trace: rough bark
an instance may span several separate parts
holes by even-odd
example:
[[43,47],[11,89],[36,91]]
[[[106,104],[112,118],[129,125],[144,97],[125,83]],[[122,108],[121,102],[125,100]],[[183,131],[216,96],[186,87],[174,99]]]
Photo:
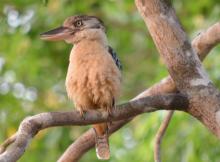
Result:
[[[202,62],[204,59],[213,47],[215,47],[220,41],[220,23],[216,23],[207,30],[207,31],[200,33],[199,34],[192,42],[192,46],[195,51],[198,55],[198,56]],[[154,150],[154,156],[155,162],[160,162],[161,160],[160,154],[161,150],[161,145],[162,139],[164,135],[172,117],[174,112],[172,109],[170,112],[169,110],[164,119],[164,120],[161,125],[156,134]],[[172,79],[171,77],[167,77],[166,79],[165,77],[165,81],[169,82],[169,83],[166,89],[167,91],[172,92],[176,91],[175,84]]]
[[190,102],[190,106],[187,110],[191,115],[195,117],[199,120],[209,129],[217,136],[220,137],[220,101],[220,95],[219,91],[215,88],[201,64],[199,59],[188,40],[186,35],[177,18],[174,10],[168,1],[156,0],[136,0],[136,5],[144,20],[154,41],[157,48],[167,67],[170,74],[176,85],[178,90],[183,93],[186,93],[189,98]]

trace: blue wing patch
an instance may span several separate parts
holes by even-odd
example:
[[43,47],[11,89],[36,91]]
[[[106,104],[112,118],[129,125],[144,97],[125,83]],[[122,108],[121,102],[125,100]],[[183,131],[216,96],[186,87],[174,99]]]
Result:
[[122,70],[122,65],[118,57],[117,56],[116,52],[114,51],[112,47],[108,46],[108,49],[109,55],[110,53],[116,65],[119,69],[120,70]]

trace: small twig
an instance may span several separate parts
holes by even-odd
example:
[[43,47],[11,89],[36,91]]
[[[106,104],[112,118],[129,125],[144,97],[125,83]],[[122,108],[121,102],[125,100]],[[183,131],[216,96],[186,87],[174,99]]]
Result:
[[169,110],[166,116],[162,122],[162,123],[159,128],[156,135],[155,139],[154,152],[154,156],[155,162],[161,162],[161,143],[164,135],[166,131],[168,126],[169,126],[170,121],[173,115],[174,111],[171,110],[170,112]]

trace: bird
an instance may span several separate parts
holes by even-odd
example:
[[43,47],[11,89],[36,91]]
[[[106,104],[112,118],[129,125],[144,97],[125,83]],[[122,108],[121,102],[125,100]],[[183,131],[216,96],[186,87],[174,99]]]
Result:
[[[121,72],[122,68],[121,62],[118,58],[116,53],[111,46],[109,46],[106,34],[106,28],[102,20],[95,16],[83,15],[76,15],[66,18],[61,26],[41,34],[41,39],[51,41],[58,41],[63,40],[68,43],[73,45],[69,58],[69,64],[65,84],[68,97],[73,101],[77,110],[78,110],[81,117],[89,110],[95,110],[105,112],[110,116],[115,107],[115,103],[121,92],[121,84],[122,76]],[[110,158],[110,151],[108,135],[109,123],[99,123],[94,125],[96,154],[99,159],[106,160]]]

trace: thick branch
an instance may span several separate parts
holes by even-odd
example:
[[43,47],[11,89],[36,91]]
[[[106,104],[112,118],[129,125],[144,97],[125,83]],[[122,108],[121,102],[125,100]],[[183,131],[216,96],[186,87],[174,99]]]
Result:
[[143,98],[119,105],[112,113],[110,117],[104,112],[92,111],[86,113],[82,120],[78,111],[66,112],[55,112],[43,113],[30,117],[26,118],[21,124],[17,133],[15,141],[4,153],[0,155],[0,162],[13,162],[18,160],[24,152],[27,145],[30,139],[34,136],[41,130],[46,128],[55,126],[74,125],[84,125],[97,123],[111,121],[115,121],[129,118],[145,112],[150,112],[163,109],[173,109],[178,107],[178,111],[188,107],[188,101],[186,97],[180,94],[168,94],[166,95],[151,96],[149,97]]
[[170,74],[176,85],[179,91],[189,94],[190,105],[188,110],[187,110],[190,114],[198,119],[217,136],[220,137],[220,93],[213,85],[207,74],[202,66],[200,61],[198,57],[190,44],[186,35],[184,31],[177,18],[174,10],[168,1],[160,0],[136,0],[136,5],[144,20],[155,43],[160,53],[166,64]]
[[[218,22],[210,27],[205,31],[201,33],[194,38],[192,42],[192,46],[195,51],[195,53],[197,53],[201,61],[205,60],[204,59],[215,46],[220,43],[220,22]],[[176,86],[173,80],[170,76],[169,76],[165,78],[160,82],[154,85],[140,94],[134,99],[151,95],[156,95],[166,93],[171,93],[176,92]]]
[[[212,26],[206,31],[199,34],[192,42],[192,46],[198,55],[201,61],[205,60],[204,59],[213,47],[215,47],[220,41],[220,23],[217,23]],[[161,147],[160,149],[162,139],[168,126],[171,119],[173,115],[173,110],[170,111],[169,110],[167,114],[164,119],[159,129],[156,134],[154,150],[154,153],[155,161],[160,162],[160,153]],[[163,85],[162,83],[157,86],[156,87],[158,89],[162,89],[162,91],[169,92],[174,92],[176,91],[176,87],[175,84],[170,76],[164,79],[163,80]],[[141,96],[145,96],[146,92],[146,91],[139,95]],[[155,86],[149,89],[155,89],[155,87]]]
[[[202,60],[207,56],[209,51],[220,42],[220,23],[216,23],[210,27],[205,31],[201,33],[192,41],[192,45],[195,51],[198,55],[201,60]],[[59,162],[75,162],[88,150],[93,147],[95,143],[94,138],[94,132],[90,130],[85,133],[87,135],[87,139],[79,138],[71,145],[68,148],[62,156],[60,157]],[[157,83],[137,96],[132,100],[152,95],[156,95],[160,94],[176,92],[176,88],[175,84],[170,76],[166,77],[161,82]],[[128,122],[133,119],[131,119],[127,121],[123,121],[123,123],[124,124],[116,122],[115,127],[119,129]],[[82,143],[86,143],[86,142],[91,144],[89,145],[83,145],[84,148],[80,150],[75,149],[79,147],[80,147]],[[169,111],[167,115],[169,119],[171,112],[173,111]]]
[[[170,74],[176,85],[179,90],[186,90],[190,88],[196,84],[203,85],[207,85],[212,82],[208,78],[198,58],[188,40],[187,36],[183,30],[177,18],[174,10],[168,1],[160,0],[136,0],[136,5],[144,20],[155,43],[155,44],[166,64]],[[196,83],[197,80],[201,81]]]

